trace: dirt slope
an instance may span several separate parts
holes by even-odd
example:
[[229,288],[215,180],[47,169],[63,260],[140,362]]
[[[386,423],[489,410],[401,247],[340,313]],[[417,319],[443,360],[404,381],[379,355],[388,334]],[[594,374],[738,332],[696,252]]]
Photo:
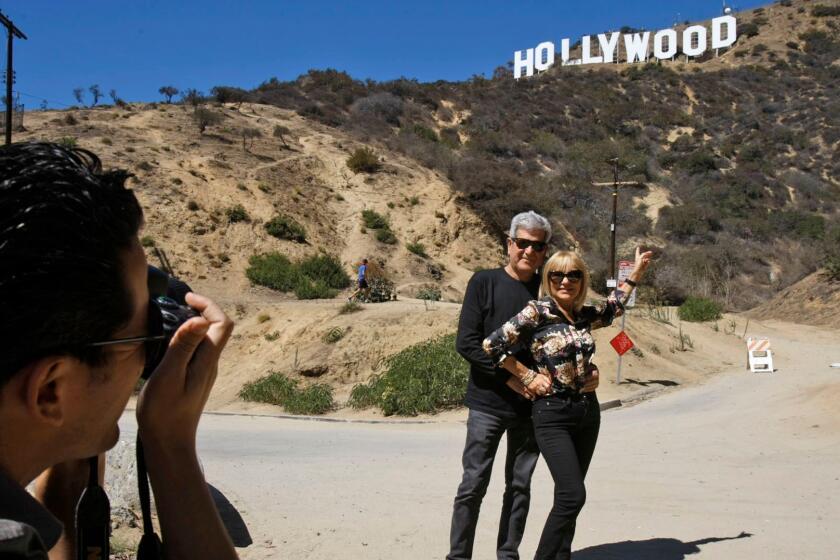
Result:
[[749,311],[746,316],[762,319],[775,319],[813,325],[832,327],[840,327],[840,282],[827,281],[822,272],[817,272],[805,278],[799,282],[782,290],[765,303]]

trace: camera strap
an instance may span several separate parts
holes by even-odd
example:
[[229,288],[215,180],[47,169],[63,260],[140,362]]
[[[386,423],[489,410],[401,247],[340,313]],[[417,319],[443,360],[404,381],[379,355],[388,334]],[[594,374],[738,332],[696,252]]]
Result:
[[75,518],[76,530],[76,549],[77,558],[88,560],[108,560],[110,553],[110,502],[104,490],[99,484],[99,458],[95,456],[89,459],[89,478],[88,485],[83,492],[77,505]]
[[138,483],[138,492],[142,515],[143,529],[143,534],[138,549],[137,556],[137,560],[159,560],[161,557],[161,542],[157,534],[155,534],[151,515],[151,496],[149,483],[141,439],[138,432],[136,443],[136,459]]

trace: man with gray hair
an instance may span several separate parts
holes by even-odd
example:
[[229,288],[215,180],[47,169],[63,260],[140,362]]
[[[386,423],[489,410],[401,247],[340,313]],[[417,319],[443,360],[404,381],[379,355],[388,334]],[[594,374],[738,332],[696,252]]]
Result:
[[[482,342],[487,336],[523,309],[530,300],[537,299],[540,282],[539,271],[544,262],[551,233],[551,226],[547,219],[532,211],[517,214],[512,220],[507,241],[508,262],[504,267],[476,272],[468,283],[461,312],[455,349],[470,363],[470,374],[465,403],[469,409],[466,442],[462,460],[463,476],[454,501],[448,560],[472,559],[475,532],[481,503],[489,484],[493,463],[502,435],[507,433],[507,452],[505,470],[505,489],[497,542],[497,559],[504,560],[519,559],[518,548],[523,535],[530,502],[530,482],[539,454],[531,420],[532,390],[546,387],[526,387],[516,378],[494,364],[482,349]],[[518,348],[513,353],[525,366],[534,367],[533,361],[527,349]],[[533,384],[551,384],[540,376]]]

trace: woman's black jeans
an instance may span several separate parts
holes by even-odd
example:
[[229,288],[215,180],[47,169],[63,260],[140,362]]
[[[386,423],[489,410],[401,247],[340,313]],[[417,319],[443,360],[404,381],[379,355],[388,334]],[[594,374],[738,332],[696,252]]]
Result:
[[536,400],[533,406],[533,422],[537,441],[554,481],[554,503],[544,527],[534,560],[566,560],[571,558],[571,545],[575,530],[576,519],[585,502],[586,496],[584,481],[596,444],[600,425],[600,409],[595,392],[584,394],[556,394]]

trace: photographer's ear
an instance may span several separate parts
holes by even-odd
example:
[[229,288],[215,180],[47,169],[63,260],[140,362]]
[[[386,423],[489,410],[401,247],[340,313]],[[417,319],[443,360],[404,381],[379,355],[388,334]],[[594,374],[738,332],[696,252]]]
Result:
[[22,372],[18,374],[21,380],[20,395],[23,399],[23,404],[27,412],[33,420],[57,427],[62,425],[65,419],[67,405],[70,399],[70,382],[73,376],[78,376],[79,363],[75,359],[65,356],[54,356],[40,359],[26,366]]

